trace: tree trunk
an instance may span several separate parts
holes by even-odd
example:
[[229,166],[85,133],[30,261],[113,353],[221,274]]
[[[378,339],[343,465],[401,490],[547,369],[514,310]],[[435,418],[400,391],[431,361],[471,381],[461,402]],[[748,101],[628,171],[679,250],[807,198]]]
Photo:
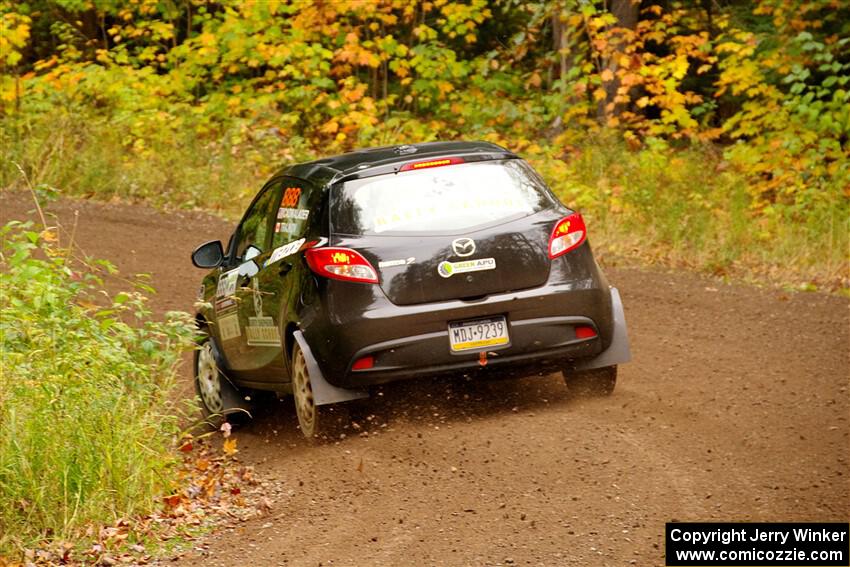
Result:
[[554,80],[563,79],[568,71],[566,27],[561,20],[562,12],[558,10],[551,15],[552,33],[552,47],[557,56],[558,61],[558,65],[554,72]]
[[[615,104],[614,100],[621,81],[617,78],[618,62],[618,51],[602,58],[602,65],[599,71],[610,70],[615,79],[602,84],[607,94],[605,99],[599,101],[597,111],[598,120],[602,123],[606,123],[611,116],[619,116],[623,109],[620,105]],[[610,11],[617,19],[617,23],[610,27],[606,32],[610,35],[609,40],[615,42],[622,41],[623,33],[615,31],[618,29],[635,30],[639,15],[640,0],[611,0]]]

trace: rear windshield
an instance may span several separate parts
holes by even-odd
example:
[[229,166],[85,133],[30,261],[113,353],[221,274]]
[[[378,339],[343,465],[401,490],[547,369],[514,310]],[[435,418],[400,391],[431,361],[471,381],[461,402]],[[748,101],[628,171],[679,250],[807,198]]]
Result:
[[350,181],[335,189],[332,207],[332,224],[335,233],[369,235],[459,231],[532,214],[552,206],[555,202],[550,192],[529,165],[517,159],[454,165],[378,176]]

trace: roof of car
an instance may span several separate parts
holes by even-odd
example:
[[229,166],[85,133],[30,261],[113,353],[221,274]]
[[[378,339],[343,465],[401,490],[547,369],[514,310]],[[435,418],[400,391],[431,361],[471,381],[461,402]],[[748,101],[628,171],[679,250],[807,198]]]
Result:
[[436,157],[463,156],[477,160],[517,158],[515,154],[495,144],[481,141],[464,142],[434,142],[406,145],[397,145],[362,149],[310,162],[292,165],[282,169],[278,174],[312,180],[319,185],[328,185],[346,179],[398,171],[402,164],[424,160]]

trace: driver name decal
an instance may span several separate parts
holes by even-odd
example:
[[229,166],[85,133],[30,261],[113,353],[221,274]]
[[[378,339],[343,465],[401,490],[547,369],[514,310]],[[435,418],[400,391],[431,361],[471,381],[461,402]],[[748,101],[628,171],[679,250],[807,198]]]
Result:
[[282,207],[278,210],[277,219],[283,219],[306,220],[309,216],[309,209],[302,209],[286,208]]

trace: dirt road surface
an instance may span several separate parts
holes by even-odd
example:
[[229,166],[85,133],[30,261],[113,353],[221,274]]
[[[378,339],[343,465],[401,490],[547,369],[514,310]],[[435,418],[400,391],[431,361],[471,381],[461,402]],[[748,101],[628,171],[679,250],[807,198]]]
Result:
[[[241,457],[270,482],[271,511],[262,518],[219,529],[204,538],[172,565],[253,565],[518,565],[575,566],[663,565],[665,521],[847,521],[850,516],[850,301],[837,297],[726,285],[690,274],[626,268],[606,270],[624,298],[635,361],[622,367],[617,391],[607,399],[570,399],[559,375],[496,382],[428,380],[387,385],[355,410],[360,430],[338,443],[312,446],[301,438],[290,400],[271,405],[237,434]],[[230,225],[197,212],[164,214],[139,206],[62,201],[50,207],[68,227],[79,210],[76,239],[89,254],[113,260],[124,273],[150,272],[159,291],[153,304],[157,310],[190,309],[201,274],[189,264],[189,252],[201,241],[228,236]],[[0,219],[22,218],[31,207],[28,195],[0,194]]]

